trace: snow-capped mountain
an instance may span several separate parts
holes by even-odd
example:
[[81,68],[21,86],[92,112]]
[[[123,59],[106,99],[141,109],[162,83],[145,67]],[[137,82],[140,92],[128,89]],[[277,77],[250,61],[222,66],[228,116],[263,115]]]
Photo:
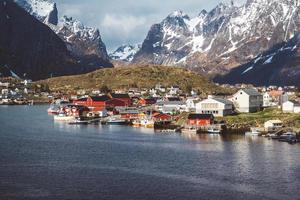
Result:
[[134,57],[133,62],[140,63],[151,63],[167,65],[183,65],[203,73],[214,74],[227,71],[242,64],[246,63],[271,47],[276,44],[288,40],[293,37],[300,28],[300,0],[249,0],[242,6],[236,6],[232,3],[228,4],[221,3],[209,12],[202,10],[197,17],[191,18],[186,14],[181,11],[176,11],[167,16],[161,23],[153,25],[142,45],[141,49]]
[[229,83],[233,84],[238,83],[248,83],[256,85],[300,85],[300,53],[299,49],[300,41],[300,34],[296,34],[294,37],[286,42],[283,42],[274,46],[267,51],[260,54],[255,58],[249,62],[239,67],[232,69],[228,74],[221,76],[215,77],[215,81],[222,83]]
[[120,61],[131,62],[136,53],[140,50],[141,46],[140,44],[135,44],[137,45],[123,45],[119,47],[113,52],[109,54],[109,57],[113,60]]
[[49,0],[15,0],[16,3],[22,7],[29,13],[34,16],[42,22],[46,24],[51,23],[49,24],[57,25],[58,21],[58,12],[55,3]]
[[37,20],[14,2],[10,0],[3,0],[0,4],[0,73],[5,76],[24,77],[36,80],[48,78],[52,76],[56,76],[74,74],[90,72],[97,69],[97,67],[81,65],[74,57],[72,57],[67,49],[66,45],[49,27]]
[[79,21],[71,17],[63,16],[59,21],[56,5],[53,1],[49,0],[15,0],[16,3],[22,7],[28,12],[39,20],[47,25],[66,43],[68,49],[73,56],[77,57],[78,62],[84,63],[91,66],[106,67],[110,67],[113,65],[109,62],[109,58],[106,49],[106,47],[101,38],[100,33],[98,29],[85,26]]

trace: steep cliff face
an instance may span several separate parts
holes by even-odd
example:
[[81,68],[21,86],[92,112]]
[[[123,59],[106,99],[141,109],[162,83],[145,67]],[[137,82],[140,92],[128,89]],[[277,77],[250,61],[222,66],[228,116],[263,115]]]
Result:
[[68,50],[65,43],[47,26],[29,14],[11,0],[5,0],[0,3],[0,66],[1,72],[5,74],[10,73],[14,73],[23,78],[24,74],[28,78],[34,79],[34,80],[47,78],[51,76],[56,76],[70,74],[77,74],[92,71],[100,68],[96,66],[87,65],[72,55]]
[[36,18],[48,26],[66,43],[67,47],[71,54],[83,64],[100,68],[105,67],[110,67],[114,66],[110,63],[108,53],[107,55],[106,47],[102,40],[99,30],[95,28],[88,27],[84,25],[79,21],[70,17],[64,16],[58,21],[58,11],[56,5],[53,1],[49,0],[16,0],[17,3],[29,13]]
[[250,61],[258,55],[272,47],[274,45],[291,39],[300,28],[300,9],[298,0],[248,0],[245,5],[238,7],[233,4],[220,4],[209,12],[202,10],[197,17],[192,18],[180,11],[176,11],[172,13],[160,23],[152,26],[147,36],[142,45],[141,49],[134,57],[133,62],[138,63],[151,63],[169,65],[179,65],[187,67],[199,72],[212,75],[226,72],[233,68],[246,63]]
[[293,85],[300,86],[300,53],[299,49],[300,39],[300,35],[298,34],[288,41],[276,45],[267,51],[259,55],[254,59],[247,63],[239,67],[235,68],[225,75],[215,77],[215,81],[222,83],[229,83],[233,84],[238,83],[248,83],[256,85],[280,85],[278,86]]

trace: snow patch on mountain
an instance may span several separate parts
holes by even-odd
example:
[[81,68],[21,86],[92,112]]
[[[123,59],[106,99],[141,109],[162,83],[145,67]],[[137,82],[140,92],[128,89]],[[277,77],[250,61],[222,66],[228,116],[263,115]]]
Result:
[[123,45],[119,47],[113,52],[109,54],[109,57],[114,60],[124,61],[131,62],[134,56],[139,50],[141,47],[140,43],[135,45]]
[[46,24],[51,23],[49,24],[57,25],[57,20],[58,22],[57,15],[57,10],[56,5],[53,1],[49,0],[15,0],[16,3],[22,7],[29,13],[34,16],[42,22]]

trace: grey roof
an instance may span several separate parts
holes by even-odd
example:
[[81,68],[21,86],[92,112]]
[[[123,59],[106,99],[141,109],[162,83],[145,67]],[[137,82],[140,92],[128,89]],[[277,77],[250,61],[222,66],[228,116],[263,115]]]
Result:
[[214,98],[216,97],[212,98],[212,99],[225,104],[234,104],[232,102],[226,99],[218,98]]
[[246,88],[241,90],[243,91],[247,94],[251,96],[256,96],[261,95],[256,89],[252,88]]

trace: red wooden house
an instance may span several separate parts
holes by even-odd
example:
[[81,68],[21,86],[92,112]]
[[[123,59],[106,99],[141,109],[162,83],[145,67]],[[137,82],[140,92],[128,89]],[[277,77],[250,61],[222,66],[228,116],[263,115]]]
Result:
[[110,99],[109,96],[105,95],[101,96],[92,96],[84,98],[79,98],[81,99],[75,100],[74,99],[73,104],[78,105],[80,105],[90,107],[106,107],[106,101],[108,101]]
[[152,117],[154,121],[171,121],[172,120],[172,116],[167,114],[159,113],[154,113]]
[[132,100],[128,94],[114,93],[112,93],[111,96],[111,98],[120,100],[124,101],[127,105],[132,105]]
[[156,103],[156,99],[152,98],[142,98],[138,101],[139,105],[144,106],[152,105]]
[[189,114],[187,124],[193,126],[205,126],[210,125],[214,123],[214,116],[211,114]]
[[106,107],[110,108],[121,107],[126,107],[130,105],[125,101],[118,99],[112,98],[114,99],[107,100],[106,103]]

